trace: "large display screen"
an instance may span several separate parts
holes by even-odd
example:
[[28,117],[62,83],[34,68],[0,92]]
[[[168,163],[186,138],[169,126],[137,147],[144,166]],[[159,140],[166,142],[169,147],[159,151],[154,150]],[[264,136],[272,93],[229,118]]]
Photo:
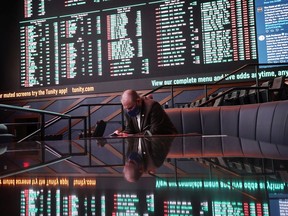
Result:
[[[171,216],[217,216],[225,216],[238,215],[251,216],[255,215],[260,216],[269,216],[268,202],[244,201],[238,198],[220,199],[211,200],[201,199],[201,201],[192,200],[188,198],[184,198],[180,196],[167,198],[159,196],[159,194],[149,193],[142,191],[135,192],[127,191],[114,192],[110,191],[103,192],[95,191],[91,194],[84,191],[69,192],[59,189],[55,190],[27,189],[20,190],[20,215],[72,215],[100,215],[104,216],[109,215],[113,216],[120,215],[135,216],[133,215],[152,216],[156,215]],[[158,202],[160,197],[161,203],[155,203],[155,197]]]
[[287,216],[288,214],[288,194],[286,193],[270,193],[269,196],[269,198],[270,212],[272,216],[278,216],[276,215]]
[[118,184],[123,180],[118,178],[114,179],[109,179],[77,177],[73,178],[61,177],[36,177],[32,178],[22,177],[0,179],[0,195],[1,201],[0,206],[2,214],[7,215],[101,215],[140,215],[144,216],[161,215],[166,216],[173,215],[182,216],[186,215],[205,216],[211,216],[215,215],[222,216],[240,215],[249,216],[266,216],[287,215],[287,194],[287,186],[285,182],[257,180],[193,179],[180,180],[177,184],[174,179],[168,180],[157,180],[151,184],[151,178],[134,185]]
[[[17,78],[9,84],[10,90],[16,90],[1,95],[2,98],[22,97],[51,96],[123,90],[123,84],[126,88],[151,89],[162,85],[181,84],[213,83],[227,74],[246,64],[255,63],[284,63],[288,61],[288,15],[288,0],[204,0],[200,1],[192,0],[161,0],[155,1],[139,0],[22,0],[16,4],[21,6],[18,29],[19,37],[19,67],[17,72],[14,66],[11,75],[17,73]],[[227,81],[242,81],[255,79],[256,74],[254,68],[248,67],[239,73],[230,77]],[[258,70],[260,78],[272,78],[288,74],[288,69],[268,68]]]

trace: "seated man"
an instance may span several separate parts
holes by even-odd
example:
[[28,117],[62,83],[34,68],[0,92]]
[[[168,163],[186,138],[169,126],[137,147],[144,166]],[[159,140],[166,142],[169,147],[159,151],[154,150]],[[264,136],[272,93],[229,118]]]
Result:
[[129,134],[139,134],[148,133],[149,135],[170,134],[176,134],[177,130],[162,107],[158,102],[153,100],[146,97],[140,97],[135,90],[128,90],[124,91],[121,98],[121,102],[123,106],[126,111],[125,118],[126,116],[125,129],[122,131],[116,130],[115,133],[120,136],[126,136]]

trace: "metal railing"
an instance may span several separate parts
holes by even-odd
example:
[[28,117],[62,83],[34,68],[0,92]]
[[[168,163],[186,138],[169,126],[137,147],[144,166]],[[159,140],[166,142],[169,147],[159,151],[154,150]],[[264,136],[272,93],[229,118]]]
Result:
[[[36,113],[40,115],[40,129],[39,129],[18,141],[19,142],[26,140],[31,137],[40,132],[41,141],[45,139],[45,128],[46,128],[54,124],[63,118],[68,119],[68,139],[71,140],[72,138],[71,134],[72,120],[76,118],[83,119],[84,123],[84,136],[87,137],[87,128],[89,132],[92,130],[91,121],[91,107],[96,106],[121,106],[120,112],[121,116],[122,127],[124,127],[124,114],[123,107],[121,103],[94,103],[92,104],[81,104],[76,106],[62,114],[60,113],[29,108],[0,104],[0,109],[9,110],[14,110],[28,112]],[[226,75],[222,78],[215,82],[210,84],[173,84],[160,86],[151,90],[143,95],[141,96],[146,96],[164,88],[171,88],[171,99],[172,109],[175,105],[174,100],[174,88],[183,86],[187,87],[192,86],[200,86],[204,87],[204,96],[208,99],[208,86],[214,86],[219,84],[226,80],[229,77],[236,74],[244,69],[249,67],[254,66],[256,74],[255,79],[256,86],[248,88],[256,89],[258,100],[259,98],[259,90],[265,87],[259,87],[259,74],[258,70],[260,66],[287,66],[287,63],[263,64],[246,64],[239,68]],[[83,106],[87,107],[87,116],[72,116],[67,114]],[[236,89],[242,89],[247,87],[235,87],[229,89],[222,94],[216,96],[212,98],[215,100],[220,97],[224,94],[227,94]],[[45,115],[52,115],[56,117],[46,122],[45,121]],[[202,105],[207,104],[212,101],[208,100]]]
[[[90,132],[92,131],[91,118],[91,107],[100,106],[119,106],[121,107],[121,111],[120,112],[121,116],[122,128],[124,128],[124,111],[123,107],[121,103],[104,103],[106,104],[100,103],[94,103],[92,104],[81,104],[74,107],[73,110],[75,110],[81,107],[87,107],[88,117],[87,115],[88,121],[88,131]],[[84,133],[84,137],[87,137],[87,132],[86,135],[84,131]],[[71,112],[70,110],[69,112]]]
[[[30,108],[16,106],[3,104],[0,104],[0,109],[5,111],[10,110],[24,112],[35,113],[40,115],[40,129],[39,129],[25,137],[19,140],[18,143],[23,141],[31,137],[40,132],[40,139],[42,142],[45,138],[45,127],[46,129],[47,125],[45,125],[45,117],[46,115],[50,115],[58,117],[60,119],[68,119],[68,139],[71,140],[71,122],[73,118],[84,118],[82,117],[72,117],[71,115],[63,114],[55,112],[42,110]],[[85,118],[84,121],[86,122]]]
[[[166,87],[170,87],[171,89],[171,101],[172,107],[173,109],[175,105],[174,100],[174,89],[175,87],[186,86],[194,86],[192,87],[199,86],[203,86],[204,90],[204,94],[203,94],[206,99],[208,99],[208,86],[213,86],[218,85],[224,81],[231,76],[236,74],[245,69],[249,67],[254,67],[256,75],[255,78],[255,87],[251,87],[251,89],[256,89],[256,94],[259,102],[259,89],[263,89],[263,87],[259,87],[259,67],[265,67],[265,66],[269,67],[278,66],[278,67],[283,66],[288,66],[288,63],[260,63],[262,64],[256,63],[249,63],[251,64],[246,64],[226,75],[222,78],[210,84],[198,84],[200,83],[194,84],[177,84],[163,85],[156,88],[144,94],[143,96],[146,96]],[[227,90],[230,92],[233,90]]]

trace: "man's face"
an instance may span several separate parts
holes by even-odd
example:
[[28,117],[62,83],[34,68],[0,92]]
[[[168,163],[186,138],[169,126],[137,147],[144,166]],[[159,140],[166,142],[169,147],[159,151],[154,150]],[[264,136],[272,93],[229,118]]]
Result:
[[131,117],[136,117],[141,112],[140,108],[141,110],[140,105],[140,100],[136,100],[136,102],[128,104],[130,105],[128,106],[126,106],[126,110],[128,115]]
[[140,106],[140,99],[138,99],[135,101],[133,101],[128,99],[124,100],[126,99],[122,100],[122,104],[124,109],[128,112],[132,111],[134,108],[135,110],[135,108]]

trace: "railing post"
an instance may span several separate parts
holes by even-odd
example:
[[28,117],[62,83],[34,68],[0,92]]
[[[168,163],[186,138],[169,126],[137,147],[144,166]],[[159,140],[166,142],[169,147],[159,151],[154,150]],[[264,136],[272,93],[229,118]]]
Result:
[[205,83],[204,87],[205,97],[206,100],[208,100],[208,94],[207,85]]
[[87,135],[87,120],[85,116],[84,121],[84,136],[86,139]]
[[122,124],[122,130],[124,130],[125,129],[124,120],[125,122],[124,117],[124,109],[122,104],[121,107],[121,118],[122,122],[121,120]]
[[69,118],[68,125],[68,139],[71,140],[72,140],[72,128],[71,130],[72,125],[71,120],[72,122],[72,118]]
[[44,141],[45,137],[45,114],[43,113],[41,113],[41,125],[40,126],[41,130],[40,135],[41,133],[40,137],[41,141]]
[[259,85],[258,70],[258,65],[255,65],[256,79],[256,87],[257,87],[256,91],[257,103],[260,103],[259,88],[258,89]]
[[177,187],[178,188],[179,187],[178,176],[178,169],[177,171],[178,168],[177,163],[177,159],[174,159],[174,165],[175,175],[175,179]]
[[[88,135],[90,138],[91,134],[91,107],[92,106],[88,105],[88,127],[89,131]],[[86,134],[85,138],[86,136],[87,138],[87,132],[88,131],[84,132],[84,136]]]
[[174,108],[174,85],[171,85],[171,98],[172,108]]

